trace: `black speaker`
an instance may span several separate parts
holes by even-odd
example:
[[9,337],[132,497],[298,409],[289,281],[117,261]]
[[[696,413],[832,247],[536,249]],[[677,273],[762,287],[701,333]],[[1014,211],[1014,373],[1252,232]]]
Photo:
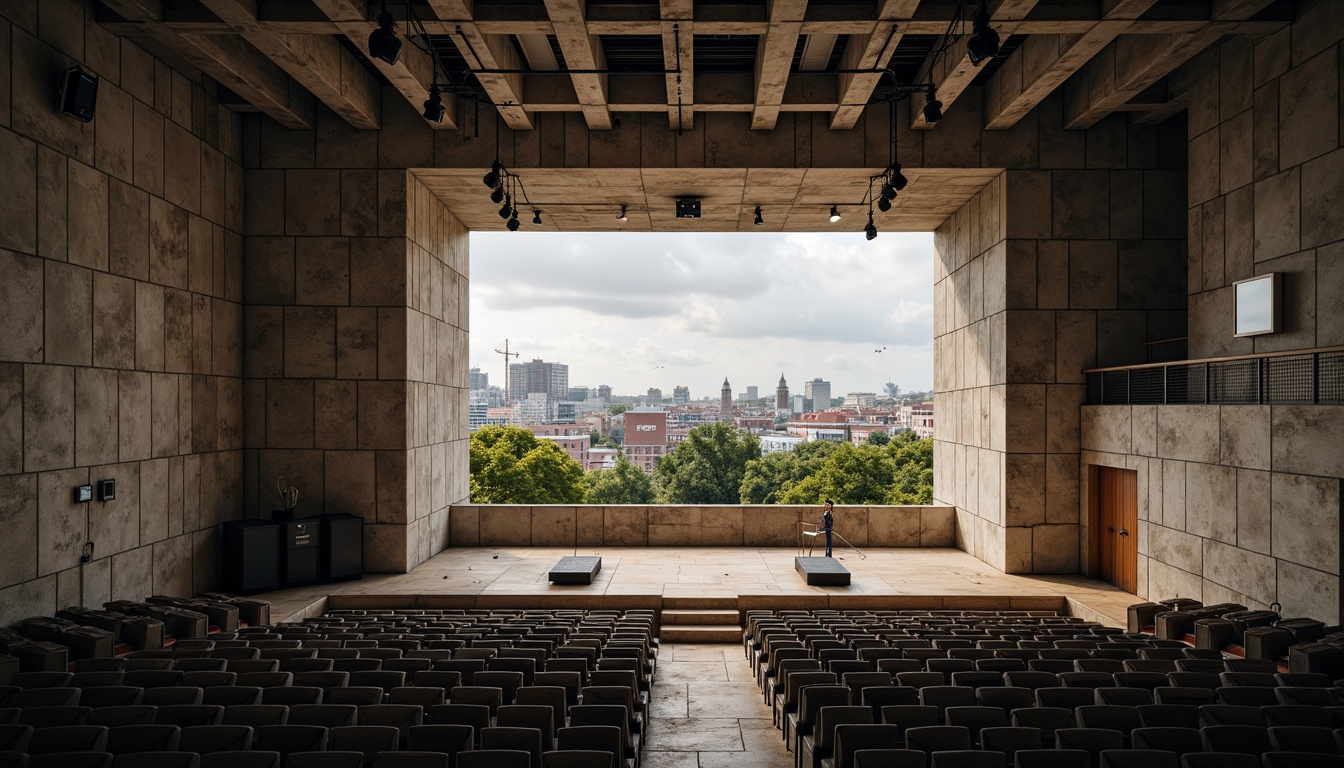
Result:
[[61,112],[83,123],[88,123],[93,121],[99,80],[96,76],[76,66],[65,71],[62,77],[59,101],[59,108]]
[[280,585],[278,557],[279,553],[281,525],[259,518],[224,522],[223,526],[224,550],[224,576],[227,587],[230,591],[241,594],[272,590]]
[[355,515],[343,513],[321,515],[321,576],[326,581],[332,581],[361,578],[363,565],[362,551],[363,519]]
[[321,542],[321,529],[320,520],[313,518],[301,518],[281,523],[280,560],[280,570],[282,581],[285,586],[295,586],[319,581],[319,573]]

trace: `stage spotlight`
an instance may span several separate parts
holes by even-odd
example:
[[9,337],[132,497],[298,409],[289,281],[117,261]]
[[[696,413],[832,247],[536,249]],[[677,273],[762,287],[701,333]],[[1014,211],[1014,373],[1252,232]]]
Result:
[[502,184],[495,188],[490,194],[490,199],[497,204],[503,201],[505,195]]
[[834,223],[840,221],[842,217],[839,211],[837,206],[832,205],[829,212],[829,222]]
[[881,199],[889,201],[897,196],[897,192],[891,180],[887,180],[882,186],[881,191]]
[[506,226],[509,231],[516,231],[520,228],[520,223],[517,217],[515,211],[515,215],[508,219]]
[[511,199],[506,195],[504,204],[498,211],[499,216],[503,219],[507,219],[511,217],[513,213],[513,209]]
[[542,225],[541,210],[534,210],[534,216],[531,222],[535,225]]
[[624,203],[620,207],[620,212],[616,219],[619,222],[624,223],[628,221],[627,214],[627,207]]
[[492,165],[491,169],[483,178],[483,182],[487,187],[494,188],[499,188],[501,184],[501,172],[503,168],[502,164],[496,161]]
[[932,126],[943,120],[942,103],[935,98],[931,98],[924,106],[922,112],[925,122]]
[[892,166],[891,183],[894,188],[897,192],[904,190],[908,184],[908,180],[901,171],[901,166],[899,162]]
[[891,201],[883,195],[877,202],[877,206],[882,212],[886,212],[890,210],[892,206]]
[[754,225],[759,225],[763,224],[762,210],[760,206],[756,206],[754,213]]
[[990,19],[986,4],[982,1],[973,22],[973,32],[967,43],[967,54],[974,66],[978,66],[997,55],[1000,47],[1000,41],[998,33],[990,26]]
[[371,32],[368,41],[369,57],[382,60],[391,65],[397,64],[402,51],[402,42],[397,34],[395,21],[384,5],[379,18],[379,27]]
[[431,86],[430,97],[424,103],[424,107],[423,116],[425,120],[435,123],[442,123],[446,115],[446,108],[443,103],[440,92],[436,84]]
[[870,212],[867,223],[864,229],[865,233],[866,239],[870,241],[876,238],[878,233],[874,223],[872,213]]

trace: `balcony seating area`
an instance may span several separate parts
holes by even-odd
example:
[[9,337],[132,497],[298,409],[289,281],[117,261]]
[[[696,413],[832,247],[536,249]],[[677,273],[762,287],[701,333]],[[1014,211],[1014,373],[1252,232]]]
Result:
[[1286,672],[1275,659],[1234,658],[1220,650],[1195,648],[1185,641],[1123,630],[1045,611],[749,611],[742,644],[797,768],[1182,768],[1307,768],[1344,766],[1344,693],[1328,674]]
[[169,638],[165,648],[91,657],[22,672],[13,658],[0,665],[0,767],[75,768],[638,768],[650,691],[657,660],[656,614],[652,611],[521,610],[342,610],[294,623],[243,626],[194,638]]

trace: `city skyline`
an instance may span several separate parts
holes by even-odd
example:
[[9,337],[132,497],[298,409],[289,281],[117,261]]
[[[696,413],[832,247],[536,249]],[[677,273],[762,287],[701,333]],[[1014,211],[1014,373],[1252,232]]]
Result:
[[[652,386],[670,393],[675,386],[689,386],[692,400],[716,399],[725,375],[733,386],[734,398],[749,385],[771,394],[782,370],[792,391],[802,395],[804,382],[819,377],[830,382],[834,397],[853,391],[880,392],[889,379],[908,392],[932,389],[932,236],[924,233],[887,233],[868,243],[851,234],[737,233],[692,234],[606,233],[472,233],[474,260],[471,278],[471,363],[487,373],[492,384],[503,386],[504,358],[493,350],[505,342],[526,361],[535,358],[569,365],[571,386],[611,385],[616,395],[641,395]],[[629,257],[631,267],[591,271],[592,260],[612,262]]]

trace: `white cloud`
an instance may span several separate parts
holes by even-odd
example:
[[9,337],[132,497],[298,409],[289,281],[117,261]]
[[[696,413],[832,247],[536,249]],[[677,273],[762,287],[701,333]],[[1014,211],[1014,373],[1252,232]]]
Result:
[[536,357],[570,364],[570,382],[576,385],[610,384],[620,393],[635,394],[655,385],[669,391],[676,383],[692,386],[692,397],[715,395],[725,375],[737,391],[750,384],[772,391],[782,368],[795,390],[815,376],[832,379],[835,392],[877,390],[890,378],[907,390],[931,387],[932,307],[932,236],[886,233],[871,243],[854,234],[708,234],[686,235],[623,233],[561,235],[540,233],[472,233],[471,360],[498,378],[503,362],[491,350],[505,338],[528,359]]

